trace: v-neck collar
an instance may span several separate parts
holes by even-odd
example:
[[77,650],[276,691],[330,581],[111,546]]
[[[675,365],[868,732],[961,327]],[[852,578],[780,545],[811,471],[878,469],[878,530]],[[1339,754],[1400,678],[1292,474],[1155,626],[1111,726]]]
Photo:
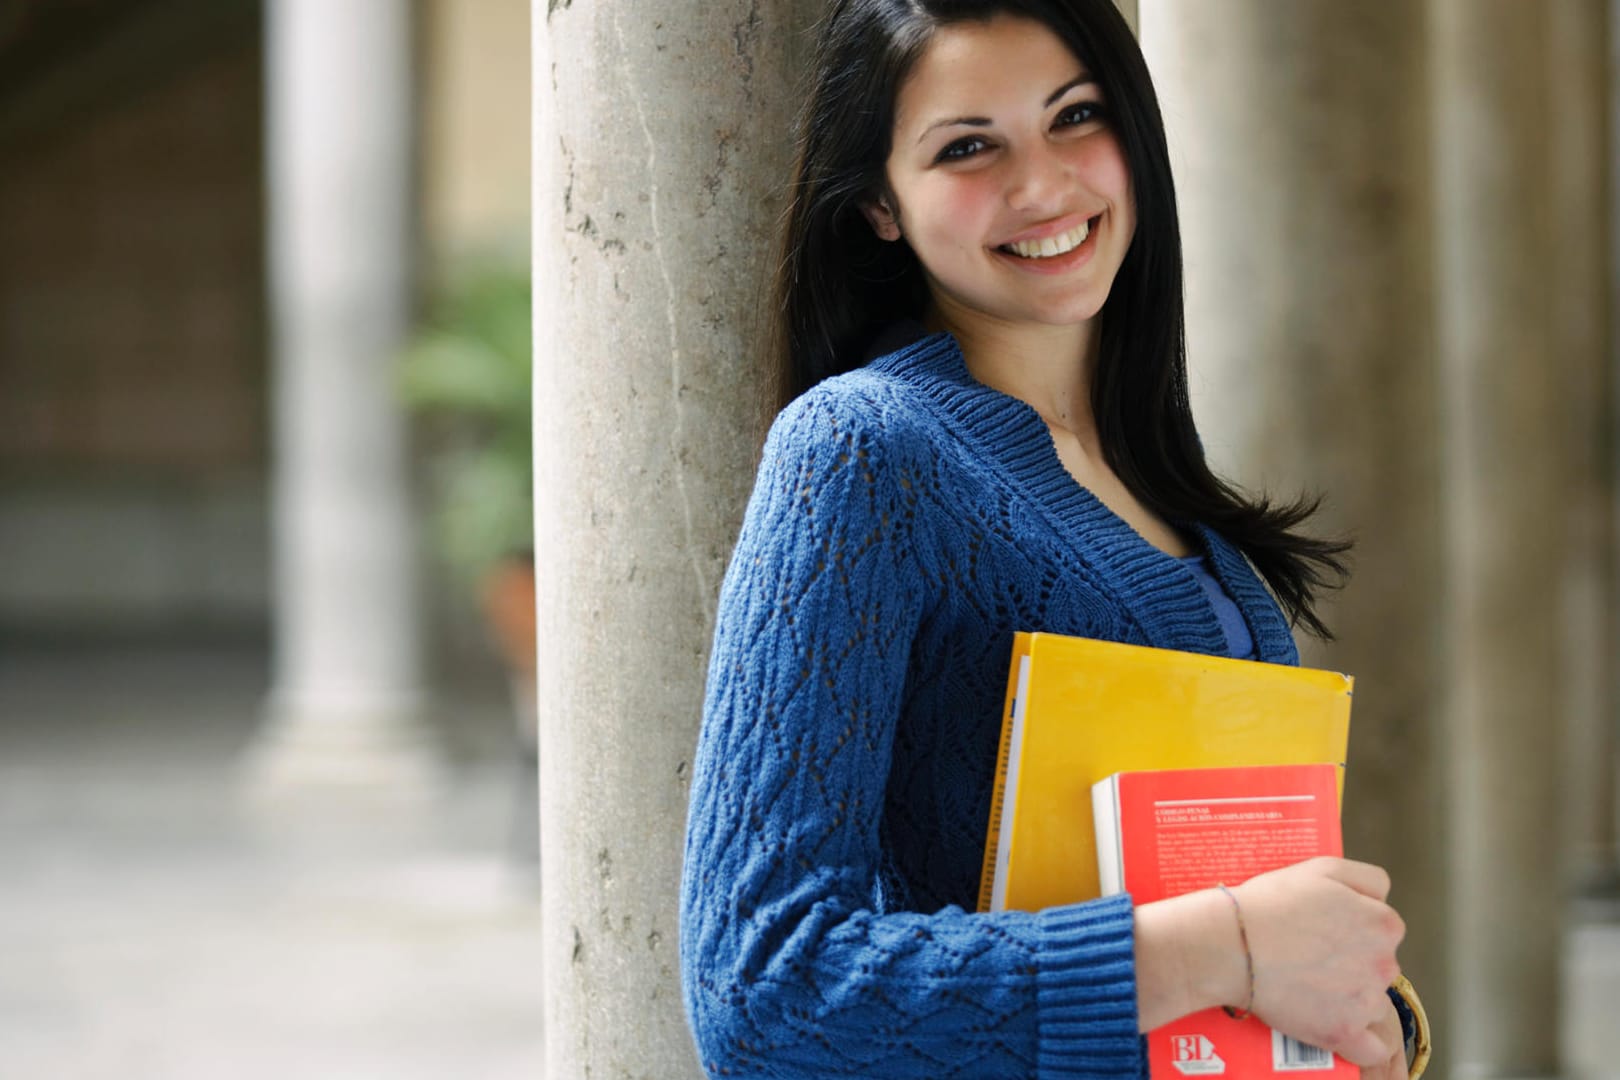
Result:
[[[1046,424],[1029,404],[978,382],[970,374],[957,341],[947,332],[925,336],[871,362],[871,368],[906,380],[950,419],[952,430],[979,450],[982,460],[996,468],[1052,521],[1079,557],[1098,572],[1099,586],[1111,589],[1148,644],[1226,656],[1227,640],[1209,598],[1192,570],[1150,542],[1088,490],[1063,465]],[[1178,523],[1196,536],[1217,579],[1238,606],[1263,661],[1296,664],[1299,657],[1285,620],[1241,553],[1202,523]]]

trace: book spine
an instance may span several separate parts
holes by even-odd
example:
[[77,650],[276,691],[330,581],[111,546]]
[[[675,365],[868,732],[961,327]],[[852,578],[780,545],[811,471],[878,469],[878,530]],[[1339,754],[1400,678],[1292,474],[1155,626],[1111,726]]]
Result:
[[1098,852],[1099,878],[1102,897],[1111,896],[1124,891],[1124,841],[1121,829],[1121,813],[1119,803],[1119,774],[1093,784],[1091,793]]
[[982,913],[992,909],[995,887],[995,879],[1007,787],[1007,779],[1021,671],[1029,650],[1028,633],[1018,632],[1015,636],[1011,657],[1006,699],[990,806],[977,909]]

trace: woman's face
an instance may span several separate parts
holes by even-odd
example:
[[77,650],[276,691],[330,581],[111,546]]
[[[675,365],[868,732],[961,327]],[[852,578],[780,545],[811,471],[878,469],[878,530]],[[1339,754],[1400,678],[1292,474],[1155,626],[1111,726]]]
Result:
[[1043,23],[1019,16],[999,15],[987,21],[949,24],[937,32],[898,93],[892,150],[885,166],[893,201],[865,206],[866,215],[882,239],[906,239],[924,268],[936,305],[957,315],[985,315],[1002,321],[1064,325],[1088,321],[1100,311],[1132,240],[1136,220],[1128,170],[1098,87],[1077,56]]

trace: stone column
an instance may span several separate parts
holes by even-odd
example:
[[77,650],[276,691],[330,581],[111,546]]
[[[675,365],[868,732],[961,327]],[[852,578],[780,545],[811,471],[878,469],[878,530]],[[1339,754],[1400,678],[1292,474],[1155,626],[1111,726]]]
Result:
[[396,391],[397,354],[409,320],[412,141],[409,5],[392,0],[274,0],[266,6],[269,226],[274,400],[274,668],[269,724],[253,754],[254,779],[268,787],[316,783],[399,792],[421,790],[432,778],[434,760],[417,727],[419,665],[413,518],[407,478],[406,426]]
[[1616,580],[1615,427],[1617,414],[1613,332],[1607,311],[1617,250],[1614,207],[1614,155],[1620,144],[1620,131],[1610,126],[1620,115],[1613,98],[1613,0],[1576,0],[1551,6],[1551,50],[1559,80],[1552,117],[1555,240],[1560,256],[1554,264],[1554,310],[1570,364],[1569,403],[1576,462],[1571,471],[1572,538],[1566,596],[1568,685],[1577,690],[1563,760],[1574,901],[1565,933],[1561,970],[1562,1071],[1566,1076],[1595,1077],[1613,1074],[1620,1044],[1613,1017],[1620,990],[1620,870],[1617,866],[1615,805],[1617,696]]
[[1620,900],[1620,872],[1616,866],[1615,792],[1617,700],[1615,557],[1615,383],[1608,313],[1612,246],[1602,242],[1610,219],[1610,157],[1616,144],[1609,133],[1609,0],[1566,0],[1548,6],[1550,69],[1556,79],[1550,116],[1553,243],[1558,256],[1551,262],[1553,318],[1568,376],[1565,388],[1571,452],[1567,572],[1563,600],[1567,642],[1564,681],[1570,692],[1569,736],[1562,763],[1567,785],[1565,833],[1571,837],[1571,867],[1576,894],[1612,909]]
[[1424,8],[1407,0],[1229,0],[1141,0],[1140,32],[1166,117],[1180,203],[1187,270],[1188,350],[1195,414],[1216,470],[1243,486],[1283,497],[1321,491],[1329,498],[1312,531],[1355,536],[1354,575],[1325,611],[1338,640],[1329,647],[1302,638],[1305,663],[1351,672],[1357,680],[1344,818],[1346,853],[1387,867],[1394,883],[1391,899],[1411,928],[1400,958],[1439,1024],[1446,1022],[1446,925],[1440,732],[1440,487],[1434,434],[1439,410],[1433,356],[1428,128],[1421,104],[1427,96]]
[[1447,523],[1448,741],[1452,827],[1447,850],[1451,877],[1452,1075],[1532,1077],[1558,1074],[1557,999],[1563,857],[1558,766],[1565,699],[1561,679],[1568,644],[1560,634],[1570,498],[1568,365],[1551,302],[1561,253],[1554,246],[1555,228],[1549,6],[1506,0],[1436,0],[1432,7],[1436,219],[1439,231],[1438,338],[1445,406],[1442,429]]
[[764,374],[759,311],[789,168],[797,73],[810,44],[803,28],[822,6],[811,0],[664,0],[642,5],[535,0],[535,182],[537,553],[539,588],[541,795],[547,1076],[677,1077],[701,1075],[686,1027],[678,985],[676,908],[690,755],[695,744],[716,595],[753,473],[757,389]]

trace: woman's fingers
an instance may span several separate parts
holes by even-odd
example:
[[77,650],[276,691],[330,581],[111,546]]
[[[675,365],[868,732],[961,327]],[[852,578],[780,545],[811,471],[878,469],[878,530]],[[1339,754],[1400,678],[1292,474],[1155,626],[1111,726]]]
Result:
[[1388,1008],[1375,1024],[1368,1029],[1382,1044],[1389,1047],[1388,1057],[1380,1064],[1364,1065],[1361,1072],[1362,1080],[1405,1080],[1407,1073],[1405,1050],[1399,1017],[1391,1003]]
[[1355,1064],[1375,1071],[1398,1056],[1404,1063],[1404,1047],[1399,1019],[1387,997],[1381,994],[1381,1003],[1370,1010],[1364,1005],[1351,1004],[1350,1017],[1346,1025],[1347,1034],[1341,1037],[1330,1037],[1317,1044],[1325,1049],[1329,1049]]
[[1393,1048],[1389,1045],[1386,1037],[1373,1028],[1364,1028],[1342,1043],[1323,1049],[1330,1049],[1352,1063],[1361,1066],[1365,1070],[1373,1070],[1372,1075],[1378,1075],[1378,1070],[1386,1067],[1392,1058]]
[[1361,1080],[1406,1080],[1408,1073],[1403,1053],[1392,1058],[1382,1065],[1361,1068]]

